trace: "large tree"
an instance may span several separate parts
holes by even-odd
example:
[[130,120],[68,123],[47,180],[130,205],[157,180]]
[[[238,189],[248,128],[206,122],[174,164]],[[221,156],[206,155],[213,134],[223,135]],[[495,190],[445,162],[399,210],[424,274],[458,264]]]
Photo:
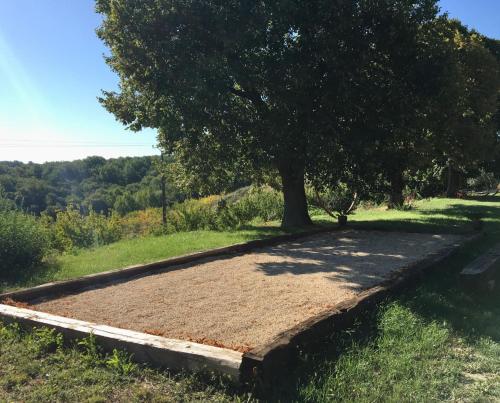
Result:
[[418,24],[410,24],[403,18],[376,27],[377,37],[383,38],[375,49],[372,58],[377,67],[362,84],[364,92],[355,103],[362,112],[353,128],[358,132],[357,142],[351,141],[347,143],[356,147],[351,153],[356,155],[357,170],[362,172],[363,179],[373,191],[387,193],[390,208],[403,204],[403,192],[405,185],[405,173],[411,170],[427,167],[436,155],[430,144],[431,133],[438,131],[442,126],[441,107],[447,103],[447,91],[454,62],[453,48],[449,43],[453,38],[447,27],[447,19],[443,16],[436,18],[432,6],[426,9],[427,19],[420,18]]
[[[331,156],[361,149],[347,144],[362,132],[356,129],[361,116],[377,114],[368,102],[372,87],[363,85],[377,78],[377,72],[387,68],[383,50],[388,48],[386,42],[390,38],[392,61],[406,57],[420,26],[434,20],[437,12],[434,0],[290,0],[257,1],[233,0],[97,0],[97,11],[105,17],[98,34],[112,52],[107,62],[120,78],[120,92],[105,92],[102,101],[106,108],[133,130],[150,127],[159,129],[161,144],[170,152],[183,149],[182,155],[188,162],[191,156],[199,161],[210,152],[219,157],[205,160],[234,167],[239,161],[257,171],[274,169],[281,177],[285,206],[282,224],[285,228],[310,224],[304,188],[305,175],[315,177],[321,174],[318,167],[331,170],[338,163]],[[390,86],[377,88],[391,96]],[[362,149],[372,145],[367,134]],[[384,103],[376,105],[377,109],[383,108]]]
[[441,132],[437,134],[434,144],[447,168],[447,197],[453,197],[457,194],[459,183],[459,175],[484,163],[494,158],[494,152],[498,139],[498,124],[496,120],[500,90],[500,65],[494,48],[495,42],[483,37],[476,32],[470,31],[458,21],[452,19],[449,23],[449,28],[453,33],[453,42],[455,56],[454,69],[448,89],[448,102],[445,107],[440,109],[443,114],[443,127]]
[[493,119],[493,129],[495,133],[495,145],[493,153],[493,157],[490,161],[486,161],[484,168],[493,173],[497,179],[500,178],[500,40],[482,36],[481,38],[484,45],[496,59],[497,63],[498,83],[496,109]]

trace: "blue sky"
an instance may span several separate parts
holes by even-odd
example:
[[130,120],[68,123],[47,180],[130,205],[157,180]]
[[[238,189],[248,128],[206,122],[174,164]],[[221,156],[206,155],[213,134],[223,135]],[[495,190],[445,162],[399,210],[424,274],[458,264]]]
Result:
[[[101,89],[116,89],[117,79],[104,62],[102,55],[106,50],[95,34],[95,29],[99,24],[99,16],[94,13],[94,4],[92,0],[0,0],[0,160],[15,160],[40,162],[54,160],[72,160],[91,155],[100,155],[108,158],[129,155],[149,155],[158,153],[153,147],[155,143],[155,131],[149,130],[137,134],[126,130],[96,101]],[[466,25],[492,37],[500,38],[500,0],[441,0],[442,11],[448,11],[451,16],[461,19]]]
[[134,133],[124,129],[98,102],[96,98],[102,89],[116,89],[118,80],[105,63],[102,56],[106,49],[95,34],[95,29],[99,24],[99,16],[95,13],[93,0],[0,0],[0,160],[42,161],[53,160],[71,160],[91,155],[110,157],[130,155],[150,155],[158,152],[152,148],[155,143],[155,132]]

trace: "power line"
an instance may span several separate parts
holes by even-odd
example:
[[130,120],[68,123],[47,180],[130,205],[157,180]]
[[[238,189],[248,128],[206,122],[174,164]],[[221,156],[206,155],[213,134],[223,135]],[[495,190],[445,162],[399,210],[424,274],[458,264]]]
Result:
[[[57,140],[47,140],[48,142],[62,144],[102,144],[100,143],[109,144],[117,144],[110,142],[101,142],[97,140]],[[0,137],[0,143],[33,143],[42,142],[39,138],[35,139],[21,139]],[[132,144],[131,142],[126,144]],[[145,144],[144,142],[140,144]]]
[[5,148],[84,148],[107,147],[147,147],[152,148],[155,146],[151,144],[88,144],[42,144],[38,143],[24,144],[0,143],[0,147]]

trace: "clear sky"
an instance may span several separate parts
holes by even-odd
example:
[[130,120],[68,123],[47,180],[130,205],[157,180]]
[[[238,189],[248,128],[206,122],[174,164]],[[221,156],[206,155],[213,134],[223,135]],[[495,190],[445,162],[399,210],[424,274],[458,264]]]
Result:
[[131,155],[149,155],[158,153],[152,147],[156,143],[154,131],[136,133],[126,130],[96,101],[102,89],[116,89],[118,80],[103,61],[104,46],[94,33],[101,19],[94,11],[94,2],[90,0],[0,0],[0,160],[14,160],[42,162],[49,160],[71,160],[93,155],[112,157]]
[[[0,0],[0,160],[15,160],[40,162],[54,160],[71,160],[93,155],[108,157],[155,154],[155,132],[151,130],[136,134],[126,130],[96,101],[101,89],[116,89],[117,79],[105,64],[102,55],[107,51],[95,35],[95,29],[99,24],[99,16],[95,14],[93,0]],[[491,37],[500,38],[500,0],[441,0],[442,9],[469,26]]]

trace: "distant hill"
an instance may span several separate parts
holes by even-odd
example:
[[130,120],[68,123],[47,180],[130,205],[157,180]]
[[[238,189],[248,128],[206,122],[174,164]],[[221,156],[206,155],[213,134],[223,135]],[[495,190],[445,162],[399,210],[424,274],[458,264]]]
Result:
[[[15,162],[0,162],[0,192],[7,198],[15,202],[18,207],[30,213],[39,214],[45,211],[52,215],[58,210],[64,209],[70,204],[80,207],[82,214],[90,210],[106,213],[113,209],[123,213],[147,207],[157,207],[161,205],[161,184],[156,165],[159,159],[158,155],[147,157],[127,157],[107,160],[101,157],[90,157],[70,162],[50,162],[42,164]],[[167,184],[167,198],[170,202],[179,200],[182,196]]]

